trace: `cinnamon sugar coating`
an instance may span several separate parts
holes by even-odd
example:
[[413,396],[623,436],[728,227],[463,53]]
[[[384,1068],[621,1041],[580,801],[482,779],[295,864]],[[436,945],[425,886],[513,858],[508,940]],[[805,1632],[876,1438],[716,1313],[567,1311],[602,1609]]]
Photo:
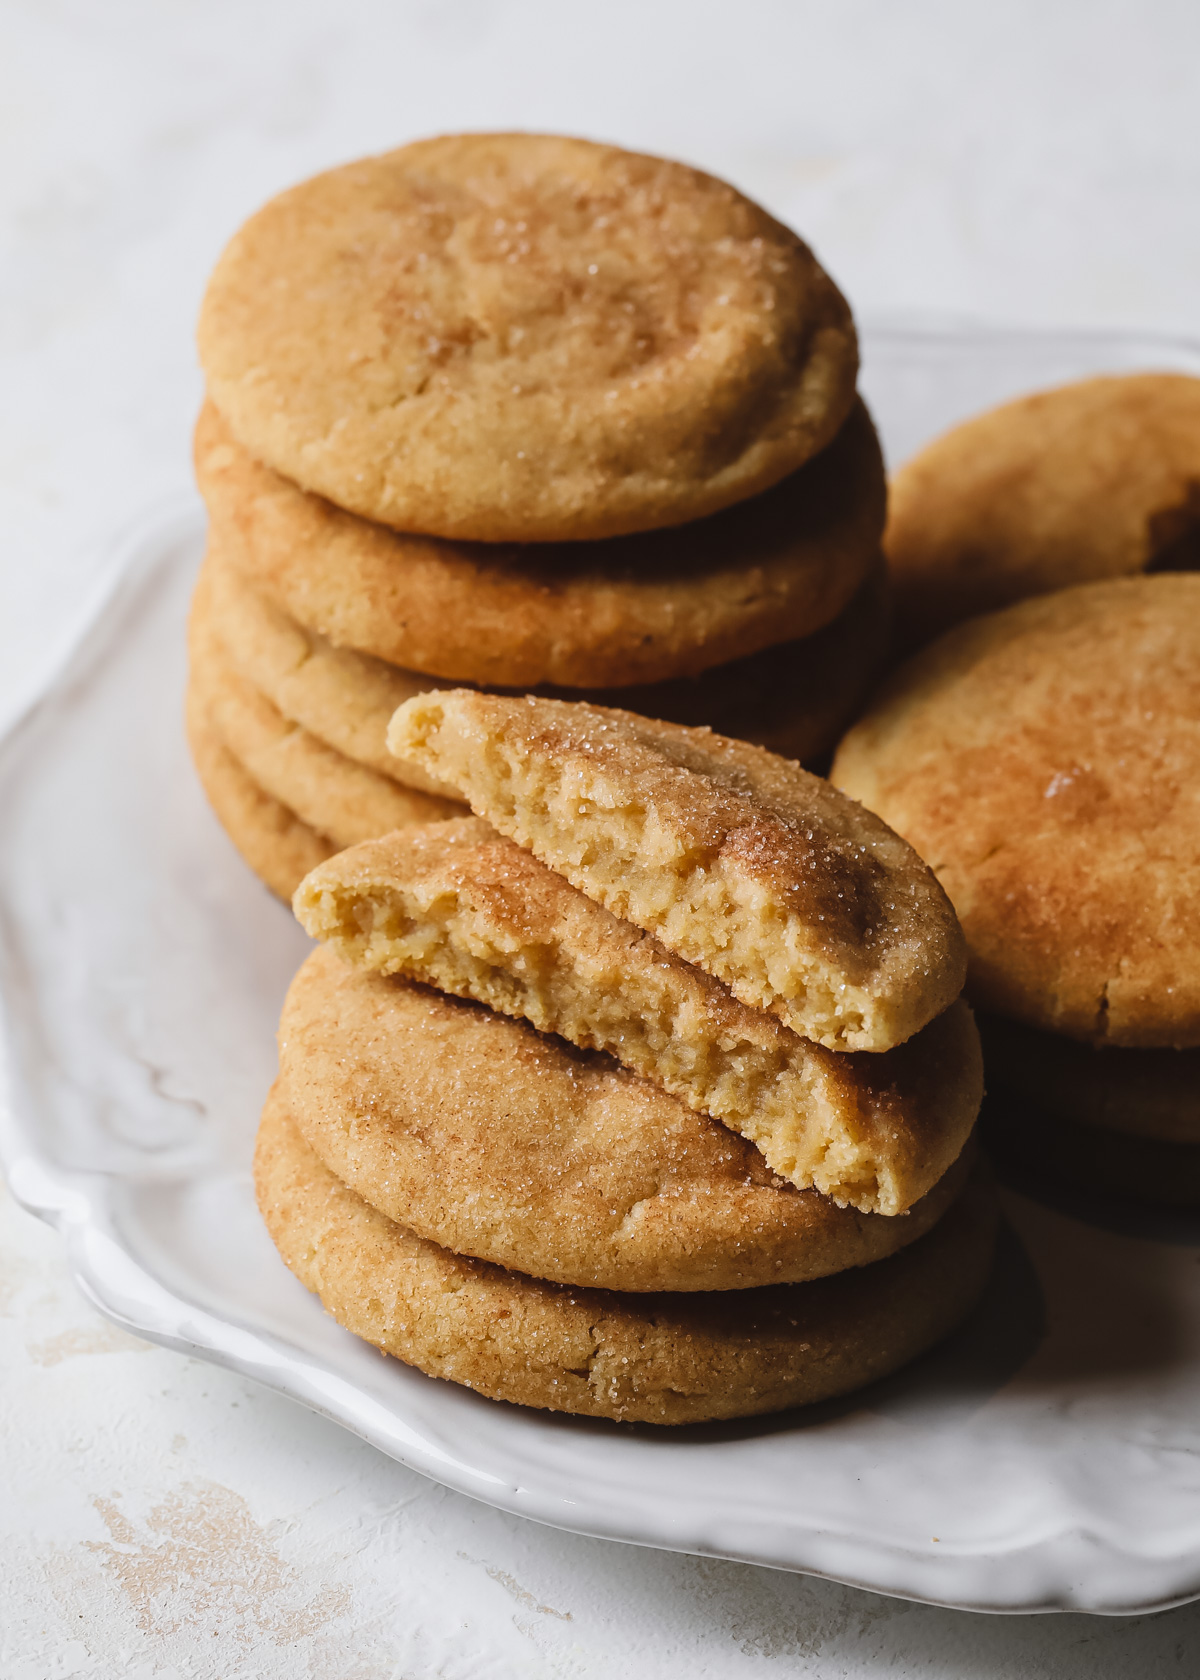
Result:
[[202,612],[194,613],[189,624],[189,688],[198,712],[262,791],[300,818],[304,824],[341,847],[391,831],[412,821],[422,822],[462,814],[460,802],[420,791],[379,773],[337,751],[288,718],[238,672]]
[[895,473],[891,482],[886,548],[896,591],[898,636],[903,645],[915,648],[964,618],[1075,584],[1156,570],[1200,570],[1200,379],[1177,374],[1148,373],[1094,378],[1035,393],[971,418],[934,441]]
[[253,586],[300,623],[344,647],[447,680],[505,687],[599,688],[691,677],[777,643],[813,635],[845,608],[877,563],[886,503],[882,456],[867,410],[857,403],[832,442],[817,458],[771,490],[722,514],[680,528],[588,544],[478,544],[399,533],[347,513],[255,461],[209,402],[200,414],[195,437],[195,473],[209,512],[210,542]]
[[959,913],[970,949],[969,997],[982,1009],[1089,1043],[1153,1049],[1200,1045],[1200,576],[1165,574],[1089,584],[1029,601],[960,626],[902,667],[838,750],[832,779],[904,835],[932,865]]
[[255,1189],[264,1221],[285,1262],[343,1326],[406,1363],[490,1397],[549,1410],[634,1422],[681,1424],[764,1413],[840,1395],[894,1371],[952,1331],[974,1306],[990,1272],[996,1226],[995,1195],[986,1182],[973,1181],[932,1231],[894,1257],[817,1282],[719,1294],[626,1294],[558,1285],[450,1253],[389,1220],[331,1174],[302,1138],[278,1089],[264,1110],[255,1159]]
[[289,990],[280,1025],[280,1086],[296,1124],[325,1165],[373,1206],[447,1249],[564,1283],[643,1291],[743,1290],[770,1282],[812,1278],[875,1260],[911,1242],[947,1208],[970,1165],[965,1158],[908,1214],[893,1219],[844,1207],[780,1181],[750,1143],[602,1054],[579,1050],[518,1020],[407,981],[363,972],[323,945],[308,957]]
[[768,489],[831,440],[853,402],[858,350],[848,305],[802,241],[730,186],[687,166],[581,140],[525,134],[474,134],[430,139],[329,171],[280,194],[248,221],[228,245],[209,283],[199,325],[200,354],[214,401],[245,448],[299,484],[364,517],[405,530],[483,541],[579,541],[686,522]]
[[191,758],[204,791],[223,828],[247,864],[272,892],[288,903],[303,877],[337,849],[332,842],[263,790],[227,748],[202,711],[193,692],[188,691],[186,707],[186,729]]
[[[620,690],[585,693],[596,704],[616,700],[627,709],[691,725],[707,725],[807,763],[823,762],[860,706],[885,659],[888,633],[887,582],[880,562],[848,606],[831,625],[798,642],[785,643],[690,678]],[[443,795],[449,791],[410,762],[398,759],[386,747],[386,732],[392,714],[404,700],[438,685],[432,679],[337,645],[295,619],[249,583],[210,541],[193,600],[192,615],[207,621],[241,676],[267,697],[282,714],[346,756],[404,784]]]

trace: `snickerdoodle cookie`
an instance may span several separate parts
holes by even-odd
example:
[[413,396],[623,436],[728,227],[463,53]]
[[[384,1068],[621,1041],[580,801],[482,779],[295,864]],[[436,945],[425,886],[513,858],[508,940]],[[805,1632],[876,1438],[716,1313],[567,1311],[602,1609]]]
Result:
[[773,1016],[738,1003],[718,981],[668,952],[657,940],[616,917],[478,818],[410,828],[344,852],[306,877],[293,906],[306,930],[363,970],[406,977],[522,1018],[585,1049],[599,1049],[755,1142],[770,1168],[792,1184],[868,1212],[899,1215],[929,1192],[960,1154],[971,1132],[983,1093],[982,1065],[971,1014],[960,1001],[903,1046],[880,1055],[840,1055],[798,1037]]
[[238,672],[205,618],[196,614],[189,622],[189,690],[208,724],[261,789],[339,847],[384,834],[411,822],[425,822],[464,813],[461,802],[420,791],[379,773],[337,751],[288,718]]
[[193,694],[189,692],[186,710],[187,738],[194,766],[207,798],[226,833],[250,868],[279,897],[289,902],[302,878],[337,850],[333,842],[304,823],[296,814],[264,791],[237,760],[203,714]]
[[955,1193],[970,1162],[962,1160],[906,1215],[892,1218],[839,1206],[812,1190],[799,1190],[776,1177],[750,1143],[600,1053],[580,1051],[526,1023],[397,977],[382,977],[347,964],[328,946],[309,956],[289,990],[279,1026],[281,1084],[294,1120],[325,1164],[365,1199],[421,1236],[452,1250],[561,1282],[637,1291],[738,1289],[823,1275],[890,1254],[931,1225]]
[[340,754],[392,780],[433,793],[451,794],[414,766],[402,764],[387,748],[386,733],[391,714],[403,701],[435,685],[430,679],[335,645],[315,631],[306,628],[246,582],[211,543],[197,579],[190,611],[191,639],[202,650],[215,644],[224,667],[232,666],[238,677],[264,697],[285,720],[297,725]]
[[399,709],[388,732],[391,749],[460,791],[474,811],[618,916],[655,935],[668,949],[725,983],[742,1003],[771,1011],[796,1033],[834,1049],[882,1051],[903,1042],[950,1005],[961,990],[966,964],[962,934],[945,893],[914,850],[875,817],[797,764],[745,743],[620,711],[531,697],[515,699],[458,689],[418,696]]
[[[579,697],[690,725],[706,725],[807,763],[823,760],[854,716],[885,660],[888,626],[886,579],[879,564],[838,619],[814,636],[773,647],[692,678],[616,691],[582,691]],[[413,764],[396,758],[386,747],[387,726],[394,711],[408,698],[438,686],[437,681],[333,644],[316,630],[307,629],[253,586],[210,545],[196,588],[191,616],[209,623],[237,670],[283,714],[343,754],[395,780],[433,792],[449,792]]]
[[1126,1137],[1200,1146],[1200,1049],[1130,1049],[1088,1045],[995,1016],[982,1016],[979,1023],[987,1057],[989,1085],[1013,1092],[1052,1116]]
[[929,1233],[891,1258],[818,1281],[728,1293],[630,1295],[559,1285],[452,1254],[391,1221],[338,1180],[304,1141],[278,1089],[264,1110],[255,1161],[256,1194],[265,1223],[285,1262],[340,1324],[402,1361],[496,1399],[557,1411],[628,1421],[679,1425],[768,1412],[840,1395],[894,1371],[950,1333],[976,1304],[990,1271],[996,1228],[995,1192],[975,1178]]
[[693,727],[709,727],[718,733],[754,743],[810,767],[824,767],[841,734],[861,712],[887,661],[890,637],[890,598],[885,567],[879,562],[839,617],[819,631],[798,640],[782,643],[692,677],[640,687],[587,691],[540,690],[560,699],[582,699]]
[[845,609],[877,563],[886,502],[882,460],[870,417],[859,403],[827,450],[775,488],[727,512],[675,530],[586,544],[484,545],[403,534],[346,513],[258,463],[238,442],[210,403],[200,415],[195,438],[195,473],[209,512],[210,542],[255,588],[300,623],[337,645],[452,681],[522,688],[546,684],[582,688],[643,684],[691,676],[783,641],[810,636]]
[[917,646],[963,618],[1068,586],[1149,570],[1200,570],[1200,378],[1161,373],[1096,378],[1030,395],[969,420],[933,442],[898,471],[892,480],[886,548],[896,591],[898,637],[904,645]]
[[903,834],[932,865],[959,913],[971,952],[968,994],[981,1008],[1090,1043],[1144,1048],[1200,1046],[1200,577],[1172,574],[1094,583],[1035,599],[960,626],[905,665],[838,749],[832,780]]
[[245,448],[297,483],[364,517],[404,530],[485,541],[570,541],[606,537],[694,520],[769,488],[824,447],[850,411],[857,368],[856,338],[847,303],[800,239],[727,184],[683,165],[577,139],[527,134],[474,134],[431,139],[320,174],[273,199],[235,234],[212,275],[201,314],[198,343],[212,398]]

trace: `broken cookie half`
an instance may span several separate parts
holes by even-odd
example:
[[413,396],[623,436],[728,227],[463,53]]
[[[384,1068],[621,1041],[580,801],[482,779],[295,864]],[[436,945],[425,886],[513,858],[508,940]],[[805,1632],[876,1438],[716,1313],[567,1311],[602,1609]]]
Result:
[[793,1032],[833,1050],[887,1051],[904,1042],[948,1008],[962,990],[967,966],[964,939],[946,893],[914,850],[873,814],[797,764],[744,742],[607,708],[533,697],[514,698],[459,689],[418,695],[397,709],[389,728],[389,748],[464,796],[474,811],[610,912],[656,937],[664,948],[723,982],[742,1004],[772,1013]]
[[837,1054],[800,1036],[774,1015],[741,1003],[723,984],[635,925],[622,920],[482,820],[467,818],[414,827],[353,847],[313,870],[296,893],[295,911],[307,931],[359,967],[413,979],[528,1021],[581,1047],[609,1052],[623,1064],[752,1140],[778,1176],[865,1212],[899,1215],[926,1194],[958,1157],[971,1131],[983,1092],[978,1037],[967,1005],[957,1001],[906,1043],[883,1054]]

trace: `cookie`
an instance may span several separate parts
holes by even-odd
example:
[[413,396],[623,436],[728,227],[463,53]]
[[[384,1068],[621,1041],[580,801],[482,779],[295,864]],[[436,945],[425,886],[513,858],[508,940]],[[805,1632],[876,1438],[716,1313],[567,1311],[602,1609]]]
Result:
[[[822,760],[856,714],[885,657],[888,625],[886,581],[880,564],[837,620],[814,636],[766,650],[694,678],[620,691],[599,691],[589,696],[598,704],[619,696],[627,709],[691,725],[705,724],[805,762]],[[192,616],[208,620],[239,672],[286,716],[347,756],[401,782],[443,794],[448,791],[411,764],[395,758],[385,744],[391,714],[407,698],[438,686],[437,680],[401,670],[371,656],[336,647],[318,632],[306,628],[259,592],[211,546],[197,585]]]
[[912,1212],[895,1219],[857,1211],[779,1181],[749,1143],[603,1055],[574,1048],[520,1021],[413,983],[353,969],[327,946],[308,957],[289,990],[280,1025],[280,1078],[294,1120],[325,1165],[373,1206],[444,1248],[558,1282],[635,1291],[740,1289],[828,1274],[890,1254],[932,1225],[956,1192],[969,1165],[955,1166]]
[[1147,1048],[1200,1046],[1200,576],[1165,575],[1090,584],[1029,601],[960,626],[902,668],[838,749],[833,782],[877,813],[929,859],[958,911],[970,946],[969,996],[981,1009],[1085,1042]]
[[577,696],[561,688],[549,697],[586,699],[596,705],[613,705],[654,718],[691,727],[708,727],[721,734],[745,740],[810,767],[825,767],[841,734],[860,713],[885,664],[889,646],[890,612],[886,571],[877,564],[848,606],[825,628],[798,641],[787,642],[704,672],[702,676],[625,689],[584,691]]
[[765,490],[809,459],[833,437],[853,402],[858,349],[848,304],[799,238],[725,183],[683,165],[577,139],[526,134],[477,134],[431,139],[324,173],[274,198],[233,237],[210,280],[199,323],[199,349],[213,399],[246,449],[298,484],[365,518],[404,530],[482,541],[587,541],[694,520]]
[[393,781],[444,796],[451,794],[414,766],[406,766],[386,748],[386,731],[391,715],[403,701],[433,686],[429,678],[399,669],[373,657],[338,647],[292,618],[256,590],[210,546],[198,576],[190,613],[193,641],[206,646],[218,644],[218,657],[291,723],[297,724],[333,750]]
[[286,718],[263,695],[241,677],[201,617],[189,622],[189,689],[209,725],[260,788],[339,848],[386,833],[411,822],[425,822],[464,813],[462,803],[407,787],[344,756]]
[[263,791],[227,748],[201,712],[193,694],[189,693],[186,711],[187,737],[192,758],[200,783],[223,828],[252,870],[277,896],[289,902],[301,880],[337,849],[327,838],[314,831],[285,806]]
[[401,534],[345,513],[261,465],[237,443],[211,403],[201,413],[195,437],[195,474],[208,508],[211,543],[262,593],[295,619],[335,643],[449,681],[521,688],[550,684],[578,688],[644,684],[691,676],[783,641],[809,636],[828,624],[844,609],[877,562],[886,501],[882,457],[867,411],[857,403],[837,437],[819,457],[771,491],[732,510],[678,530],[583,545],[481,545]]
[[935,440],[893,476],[885,550],[894,576],[898,633],[904,645],[916,646],[966,617],[1068,586],[1150,570],[1200,570],[1200,379],[1168,373],[1096,378],[1027,396],[978,416]]
[[1200,1050],[1094,1048],[1053,1033],[1040,1032],[992,1015],[980,1020],[990,1086],[1002,1087],[1058,1118],[1128,1137],[1200,1146]]
[[798,1037],[774,1017],[736,1002],[725,987],[599,905],[478,818],[411,828],[344,852],[305,878],[293,905],[305,930],[361,969],[402,976],[481,1003],[586,1049],[598,1049],[754,1142],[773,1172],[801,1189],[814,1188],[840,1205],[891,1216],[902,1213],[933,1187],[960,1154],[973,1127],[983,1093],[982,1064],[970,1011],[960,1001],[903,1046],[882,1055],[839,1055]]
[[891,1258],[823,1280],[738,1293],[629,1295],[564,1287],[450,1253],[392,1222],[339,1181],[304,1142],[277,1090],[264,1110],[255,1159],[257,1203],[282,1259],[342,1326],[412,1366],[494,1398],[555,1411],[634,1422],[680,1425],[768,1412],[841,1395],[894,1371],[949,1334],[975,1306],[990,1273],[997,1219],[994,1192],[976,1178],[929,1234]]
[[459,689],[419,696],[398,709],[388,732],[391,749],[460,791],[473,810],[607,909],[657,937],[669,950],[725,983],[741,1003],[772,1012],[797,1034],[837,1050],[883,1051],[903,1042],[950,1005],[961,989],[966,967],[962,935],[943,889],[912,849],[875,818],[797,765],[746,743],[609,709],[535,698],[515,700]]

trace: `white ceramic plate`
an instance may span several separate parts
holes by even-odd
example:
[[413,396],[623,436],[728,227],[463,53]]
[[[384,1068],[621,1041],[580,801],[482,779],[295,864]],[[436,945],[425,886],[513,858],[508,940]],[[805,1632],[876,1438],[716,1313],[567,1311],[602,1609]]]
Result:
[[[138,1334],[241,1370],[335,1419],[411,1467],[493,1505],[582,1533],[809,1572],[919,1600],[991,1610],[1083,1609],[1124,1614],[1200,1596],[1200,1223],[1007,1195],[1010,1226],[991,1293],[970,1327],[904,1373],[847,1401],[739,1425],[667,1431],[558,1418],[493,1402],[402,1367],[341,1331],[281,1265],[254,1212],[249,1166],[257,1113],[274,1069],[273,1036],[282,994],[307,945],[286,911],[248,874],[209,812],[187,761],[180,725],[184,614],[203,534],[198,507],[151,519],[115,557],[119,582],[50,690],[10,734],[0,754],[0,977],[8,1033],[0,1148],[15,1196],[63,1231],[75,1277],[100,1310]],[[864,384],[894,459],[948,422],[1016,391],[1102,369],[1169,365],[1200,373],[1200,347],[1133,339],[892,329],[867,334]]]

